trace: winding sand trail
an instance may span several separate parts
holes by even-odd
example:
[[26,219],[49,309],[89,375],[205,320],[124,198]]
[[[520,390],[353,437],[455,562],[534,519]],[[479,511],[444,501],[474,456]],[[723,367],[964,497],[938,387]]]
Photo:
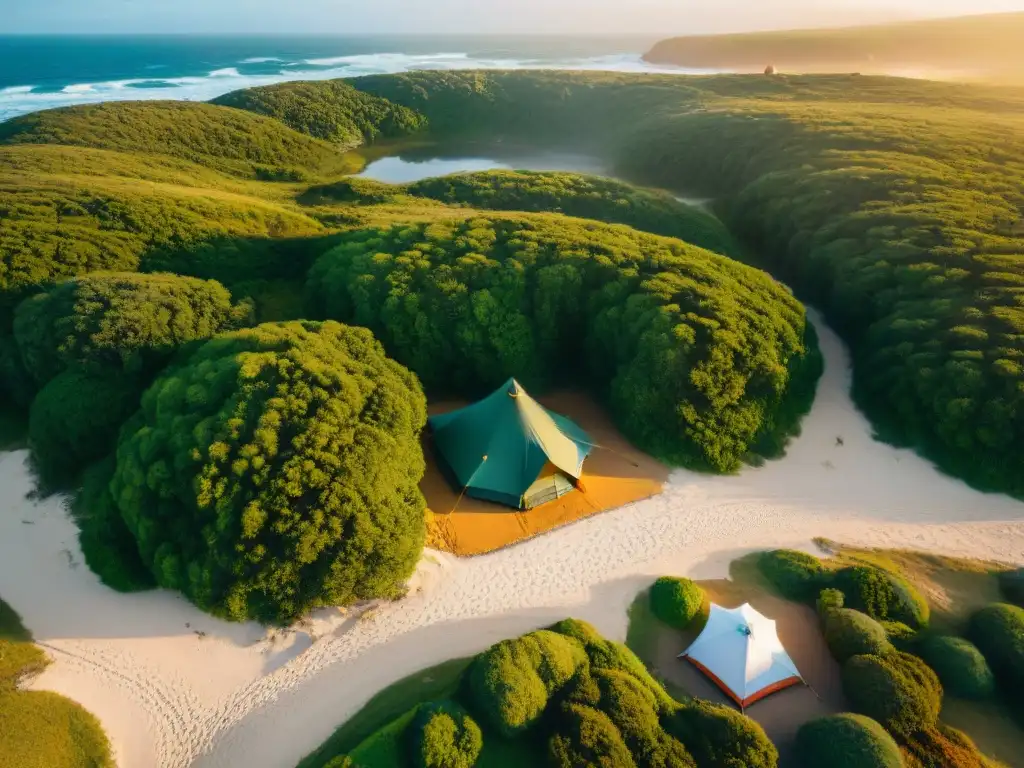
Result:
[[123,596],[104,588],[83,564],[73,527],[59,498],[35,504],[23,498],[32,488],[23,453],[0,454],[0,595],[15,608],[56,661],[33,685],[73,697],[98,715],[114,743],[121,768],[290,768],[381,688],[426,666],[477,652],[496,641],[572,615],[591,621],[608,636],[624,638],[627,605],[652,576],[669,572],[703,578],[722,578],[731,560],[752,550],[783,546],[811,549],[813,537],[824,536],[850,544],[909,548],[1024,563],[1024,504],[1003,496],[982,494],[942,475],[915,454],[873,442],[869,426],[849,401],[849,357],[838,338],[816,318],[827,366],[813,410],[785,459],[730,477],[710,477],[676,470],[660,495],[493,554],[466,560],[429,552],[414,581],[413,594],[399,603],[377,606],[360,618],[336,610],[324,611],[293,631],[275,637],[256,625],[229,625],[205,616],[170,592]]

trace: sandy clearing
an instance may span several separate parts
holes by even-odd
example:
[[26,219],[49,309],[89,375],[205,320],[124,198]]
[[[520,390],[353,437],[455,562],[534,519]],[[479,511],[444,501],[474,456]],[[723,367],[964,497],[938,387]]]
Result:
[[818,322],[826,369],[813,410],[785,459],[723,479],[676,470],[662,494],[611,513],[596,516],[509,549],[465,561],[440,553],[428,553],[413,595],[398,604],[379,606],[364,619],[324,610],[296,632],[274,639],[256,625],[228,625],[205,616],[169,592],[122,596],[104,588],[82,563],[73,528],[58,498],[37,504],[24,500],[32,484],[25,472],[25,453],[0,454],[0,592],[57,660],[33,685],[67,694],[97,713],[114,742],[122,768],[201,766],[205,768],[289,768],[382,687],[427,666],[481,650],[495,641],[572,614],[591,621],[611,637],[624,638],[628,604],[653,575],[670,572],[706,579],[725,577],[729,561],[752,550],[778,546],[809,548],[815,535],[858,545],[907,547],[956,555],[1024,562],[1024,504],[1001,496],[982,494],[940,474],[914,454],[873,442],[867,423],[849,402],[849,358],[836,336]]

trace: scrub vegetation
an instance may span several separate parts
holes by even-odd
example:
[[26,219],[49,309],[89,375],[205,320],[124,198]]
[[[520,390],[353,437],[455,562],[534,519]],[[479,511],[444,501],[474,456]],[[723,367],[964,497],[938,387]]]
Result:
[[[570,618],[552,627],[498,643],[475,658],[456,680],[449,679],[441,690],[450,698],[434,701],[407,697],[403,713],[378,712],[375,729],[356,744],[336,737],[301,763],[302,768],[349,765],[355,768],[383,765],[505,766],[532,763],[571,768],[582,765],[629,766],[703,766],[775,768],[779,754],[758,725],[736,711],[697,700],[679,702],[670,697],[627,647],[604,639],[590,625]],[[353,720],[364,720],[361,712]]]
[[[384,356],[409,367],[430,393],[476,394],[515,374],[531,386],[570,383],[590,387],[636,444],[677,464],[723,472],[780,452],[810,405],[821,362],[803,307],[779,280],[818,305],[854,350],[854,392],[884,438],[916,449],[975,485],[1024,497],[1024,303],[1023,93],[1010,89],[860,77],[671,77],[549,72],[418,72],[337,82],[292,84],[232,94],[213,104],[147,102],[76,107],[21,117],[0,125],[0,388],[13,434],[26,424],[43,480],[59,484],[88,479],[76,509],[91,566],[124,589],[155,582],[176,586],[201,605],[226,616],[284,620],[318,603],[394,593],[422,544],[421,500],[412,492],[420,456],[420,384]],[[345,177],[363,162],[348,146],[409,136],[438,142],[489,141],[598,153],[621,175],[647,185],[715,198],[716,218],[684,208],[665,194],[574,174],[480,173],[395,188]],[[809,603],[828,585],[843,591],[846,608],[875,618],[893,644],[903,649],[934,619],[901,578],[849,572],[843,584],[821,584],[794,559],[779,571]],[[357,446],[365,430],[381,428],[399,449],[361,455],[360,481],[347,458],[327,462],[313,419],[336,425]],[[367,523],[390,538],[379,563],[340,542],[362,542]],[[369,326],[383,345],[336,325],[266,324],[307,318]],[[333,515],[343,505],[327,488],[358,495],[358,522]],[[294,530],[272,518],[298,498]],[[281,446],[266,442],[265,422],[276,420]],[[257,368],[238,362],[249,355],[276,363]],[[776,278],[737,262],[751,257]],[[220,554],[245,552],[245,565]],[[95,299],[76,299],[84,285]]]

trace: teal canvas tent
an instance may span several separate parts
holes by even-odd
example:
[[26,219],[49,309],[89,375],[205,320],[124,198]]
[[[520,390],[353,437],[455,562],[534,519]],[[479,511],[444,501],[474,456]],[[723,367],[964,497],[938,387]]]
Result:
[[583,463],[594,444],[587,433],[567,417],[549,411],[531,398],[515,379],[510,379],[506,384],[481,401],[456,411],[430,417],[428,422],[439,464],[449,479],[469,496],[521,509],[530,509],[579,488]]

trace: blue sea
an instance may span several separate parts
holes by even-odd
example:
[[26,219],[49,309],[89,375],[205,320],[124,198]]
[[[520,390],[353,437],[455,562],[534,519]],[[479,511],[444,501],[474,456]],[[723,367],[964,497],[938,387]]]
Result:
[[425,69],[506,69],[529,68],[606,70],[638,72],[680,72],[684,70],[647,65],[640,57],[656,41],[650,37],[571,37],[549,36],[517,37],[429,36],[0,36],[0,121],[39,109],[112,100],[149,99],[207,100],[237,89],[294,80],[326,79]]

